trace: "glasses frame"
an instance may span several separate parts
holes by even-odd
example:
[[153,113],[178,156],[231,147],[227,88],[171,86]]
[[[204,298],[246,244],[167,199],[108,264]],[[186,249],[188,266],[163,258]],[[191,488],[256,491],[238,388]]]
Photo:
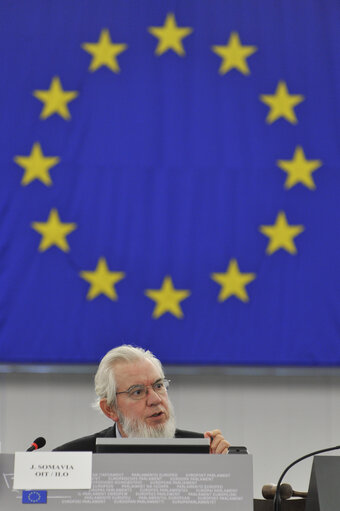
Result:
[[[116,392],[116,396],[122,394],[128,394],[128,395],[131,399],[136,401],[144,399],[148,396],[148,388],[151,387],[156,394],[160,395],[159,389],[158,391],[154,388],[157,384],[162,383],[164,384],[164,390],[166,394],[168,388],[171,381],[172,380],[170,380],[166,378],[160,378],[150,385],[146,385],[140,384],[133,385],[128,389],[124,391]],[[141,397],[132,397],[131,392],[132,392],[139,389],[145,389],[145,395]],[[162,389],[161,394],[163,391]]]

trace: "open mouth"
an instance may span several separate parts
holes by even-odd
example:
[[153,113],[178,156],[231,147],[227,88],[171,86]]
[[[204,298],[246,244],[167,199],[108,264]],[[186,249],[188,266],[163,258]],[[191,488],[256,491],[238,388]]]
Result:
[[161,412],[155,413],[148,418],[157,418],[162,416],[163,414],[162,410]]

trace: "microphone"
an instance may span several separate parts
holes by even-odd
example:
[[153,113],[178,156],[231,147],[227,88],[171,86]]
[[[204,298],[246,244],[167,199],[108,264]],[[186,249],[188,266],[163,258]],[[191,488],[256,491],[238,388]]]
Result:
[[299,458],[293,462],[284,470],[279,479],[277,485],[274,498],[274,511],[280,511],[281,507],[281,498],[280,493],[281,483],[285,475],[289,470],[291,468],[296,464],[308,458],[316,455],[319,454],[331,451],[340,449],[340,445],[337,446],[323,449],[312,452],[303,456]]
[[[307,498],[307,492],[301,492],[293,490],[292,486],[288,483],[284,483],[280,485],[280,489],[279,491],[281,500],[286,500],[292,497],[298,497]],[[274,484],[269,484],[262,487],[262,496],[266,499],[274,499],[277,488]]]
[[41,437],[37,437],[31,444],[26,451],[27,452],[29,452],[34,451],[43,447],[44,445],[45,447],[46,442],[45,438]]

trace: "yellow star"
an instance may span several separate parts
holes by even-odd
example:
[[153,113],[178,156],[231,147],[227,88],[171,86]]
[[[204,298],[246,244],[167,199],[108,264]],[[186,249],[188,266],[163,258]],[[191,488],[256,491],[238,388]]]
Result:
[[182,310],[180,306],[180,302],[188,297],[192,293],[188,290],[176,290],[173,286],[171,276],[166,276],[163,281],[161,289],[157,290],[153,290],[149,289],[145,291],[145,295],[156,302],[156,305],[153,311],[152,317],[157,319],[158,318],[165,313],[168,312],[172,314],[178,318],[183,318],[183,314]]
[[241,273],[239,270],[238,264],[236,259],[231,259],[228,267],[225,273],[212,273],[211,278],[222,286],[218,297],[218,301],[220,302],[224,301],[230,297],[230,296],[235,295],[239,299],[244,302],[250,301],[245,287],[245,286],[251,282],[256,278],[256,273]]
[[159,41],[155,51],[155,55],[161,55],[170,49],[171,49],[179,55],[184,57],[185,51],[182,44],[182,39],[186,37],[192,33],[193,29],[189,27],[179,27],[177,26],[175,17],[173,13],[168,13],[165,21],[164,26],[158,27],[149,27],[148,30],[151,34],[159,39]]
[[77,224],[73,223],[61,223],[57,209],[51,209],[47,222],[32,222],[31,227],[43,236],[42,237],[38,250],[43,252],[55,244],[59,248],[65,252],[69,251],[69,246],[65,237],[77,228]]
[[109,30],[104,28],[101,32],[99,39],[97,43],[82,43],[82,48],[93,56],[89,69],[90,71],[94,71],[103,66],[107,66],[111,70],[116,73],[120,73],[120,68],[116,58],[119,54],[126,50],[128,46],[127,44],[118,44],[112,43]]
[[274,95],[266,95],[264,94],[260,95],[260,100],[270,107],[270,111],[267,116],[266,122],[270,124],[282,117],[294,125],[298,122],[295,114],[294,107],[300,103],[305,99],[303,95],[297,94],[298,95],[289,94],[287,87],[286,82],[280,80]]
[[297,250],[294,242],[294,238],[305,230],[303,225],[289,225],[285,213],[282,211],[278,213],[275,224],[270,226],[263,225],[259,227],[260,232],[269,237],[270,241],[266,249],[266,253],[270,255],[281,248],[285,250],[291,254],[296,254]]
[[236,69],[245,75],[250,74],[250,71],[246,59],[248,57],[257,51],[257,46],[243,46],[240,40],[238,32],[232,32],[229,39],[228,43],[224,46],[216,45],[212,46],[212,51],[222,58],[222,62],[218,72],[221,74],[225,74],[229,71],[234,68]]
[[323,165],[321,160],[306,160],[304,152],[302,146],[297,146],[294,153],[292,160],[277,160],[277,166],[289,174],[285,182],[285,188],[289,189],[298,183],[302,183],[308,188],[312,190],[316,188],[312,175],[313,172]]
[[21,185],[25,186],[32,182],[33,180],[38,179],[47,186],[50,186],[52,183],[49,173],[49,169],[58,164],[60,160],[58,157],[45,157],[42,151],[40,143],[36,142],[33,146],[31,152],[29,156],[15,156],[14,161],[20,166],[25,169],[25,171],[21,181]]
[[106,260],[103,256],[102,258],[99,258],[96,269],[93,271],[81,271],[80,274],[81,278],[82,278],[91,284],[91,285],[86,297],[89,301],[95,298],[102,293],[112,300],[118,300],[118,298],[114,285],[125,277],[125,272],[113,272],[109,271]]
[[45,104],[40,115],[40,119],[45,119],[55,113],[60,115],[64,119],[68,121],[71,117],[70,113],[68,109],[67,103],[75,99],[78,95],[78,91],[64,91],[59,77],[53,77],[50,86],[50,90],[35,90],[33,93],[34,96]]

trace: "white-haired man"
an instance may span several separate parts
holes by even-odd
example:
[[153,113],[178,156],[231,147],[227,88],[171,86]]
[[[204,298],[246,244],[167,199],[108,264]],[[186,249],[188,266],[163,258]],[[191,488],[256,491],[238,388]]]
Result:
[[219,430],[208,431],[203,434],[194,432],[176,429],[173,408],[167,394],[169,382],[165,377],[161,362],[149,351],[128,345],[123,345],[109,351],[100,362],[95,378],[95,388],[98,398],[98,404],[104,414],[114,421],[114,425],[100,432],[67,443],[55,449],[66,451],[96,451],[96,437],[163,437],[168,438],[211,437],[210,452],[216,454],[226,454],[230,444],[226,441]]

